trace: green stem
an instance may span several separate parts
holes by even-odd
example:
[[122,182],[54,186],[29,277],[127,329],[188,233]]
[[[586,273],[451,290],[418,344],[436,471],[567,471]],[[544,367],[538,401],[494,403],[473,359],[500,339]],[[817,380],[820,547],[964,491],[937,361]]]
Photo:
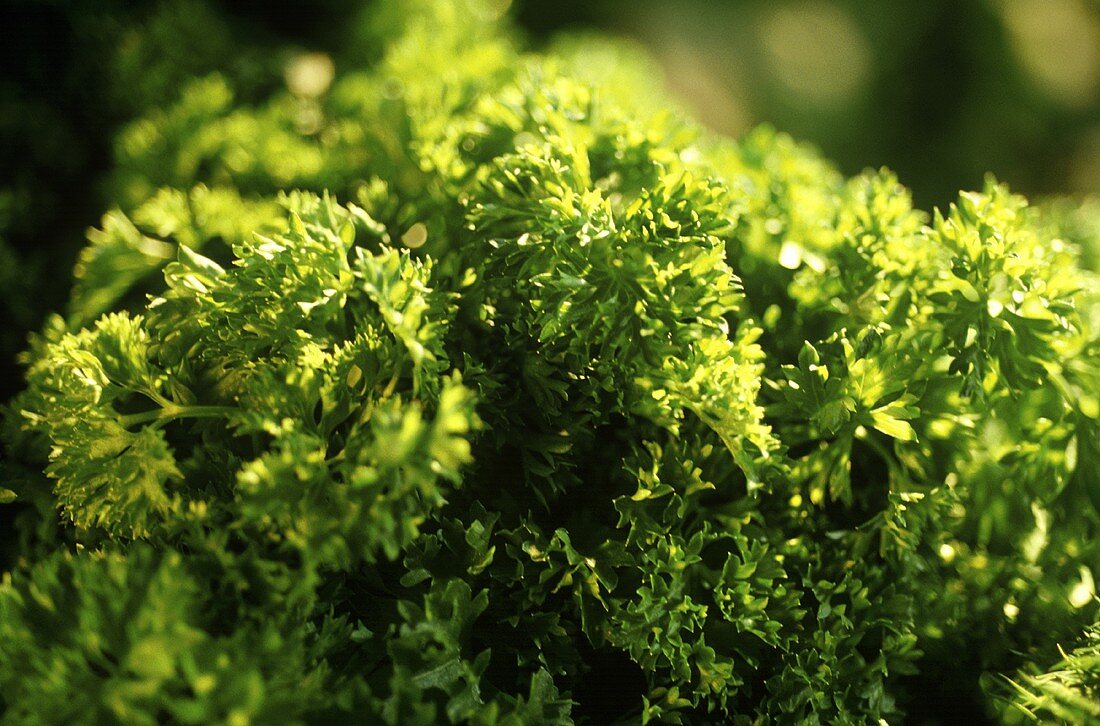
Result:
[[129,427],[153,422],[166,421],[182,418],[217,418],[226,416],[236,411],[236,408],[227,406],[182,406],[170,404],[161,408],[139,413],[121,416],[120,421],[124,427]]

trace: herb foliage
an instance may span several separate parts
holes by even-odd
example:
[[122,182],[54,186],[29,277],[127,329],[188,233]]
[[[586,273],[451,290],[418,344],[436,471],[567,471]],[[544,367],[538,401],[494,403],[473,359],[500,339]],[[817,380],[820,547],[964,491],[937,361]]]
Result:
[[[994,181],[930,216],[913,208],[906,190],[885,170],[846,180],[812,151],[765,127],[736,142],[711,135],[651,93],[653,67],[629,47],[577,39],[544,56],[525,53],[491,5],[461,0],[383,4],[371,26],[385,51],[372,67],[277,94],[259,106],[237,103],[229,80],[216,75],[191,82],[175,104],[134,121],[118,138],[117,205],[89,235],[67,313],[53,318],[25,353],[26,389],[6,408],[3,496],[19,505],[19,559],[0,587],[0,699],[9,722],[243,723],[334,722],[533,724],[574,722],[877,723],[920,711],[930,683],[954,679],[976,713],[1010,722],[1028,717],[1098,719],[1095,634],[1064,656],[1097,615],[1093,575],[1100,567],[1100,366],[1093,228],[1071,213],[1035,208]],[[615,74],[601,80],[586,69],[611,54]]]

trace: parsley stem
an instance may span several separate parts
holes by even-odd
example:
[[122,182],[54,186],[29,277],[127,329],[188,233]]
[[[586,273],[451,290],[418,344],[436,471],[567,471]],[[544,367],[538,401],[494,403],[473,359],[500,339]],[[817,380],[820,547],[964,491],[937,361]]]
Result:
[[227,406],[202,405],[194,406],[182,406],[170,404],[161,408],[139,413],[121,416],[120,421],[124,427],[144,424],[156,421],[167,421],[182,418],[214,418],[226,416],[236,411],[236,408]]

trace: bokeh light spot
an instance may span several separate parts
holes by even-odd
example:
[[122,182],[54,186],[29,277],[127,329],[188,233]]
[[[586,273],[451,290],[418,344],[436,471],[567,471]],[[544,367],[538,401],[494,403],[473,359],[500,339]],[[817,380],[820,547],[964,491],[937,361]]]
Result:
[[840,103],[848,100],[858,92],[868,80],[870,68],[870,51],[861,30],[848,14],[831,2],[778,3],[764,19],[760,35],[770,71],[780,83],[790,91],[808,101],[820,105]]
[[1019,62],[1041,91],[1053,100],[1074,107],[1086,106],[1094,100],[1094,92],[1100,79],[1100,16],[1088,8],[1084,0],[1004,0],[1001,8]]
[[324,94],[332,83],[335,73],[334,61],[327,54],[321,53],[306,53],[294,57],[288,64],[285,70],[285,80],[288,88],[294,95],[305,98],[315,98]]

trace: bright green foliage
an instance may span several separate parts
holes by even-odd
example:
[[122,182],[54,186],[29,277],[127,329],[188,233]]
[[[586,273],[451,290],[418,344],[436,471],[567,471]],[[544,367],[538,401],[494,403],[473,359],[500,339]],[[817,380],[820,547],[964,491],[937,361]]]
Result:
[[[1100,371],[1096,277],[1080,259],[1092,228],[1073,212],[1042,213],[992,180],[942,213],[922,214],[889,171],[845,180],[812,152],[765,128],[736,143],[706,134],[650,94],[652,68],[632,50],[581,38],[559,44],[560,57],[521,55],[491,5],[470,1],[383,4],[365,27],[384,52],[370,68],[329,78],[318,58],[298,62],[289,90],[256,107],[239,104],[224,77],[196,79],[173,105],[134,122],[118,141],[117,206],[89,236],[67,319],[53,318],[26,355],[27,388],[6,410],[7,498],[29,505],[20,521],[21,560],[0,591],[0,697],[12,721],[503,723],[878,723],[922,710],[922,694],[947,682],[973,717],[1003,716],[1004,674],[1021,684],[1019,704],[1071,720],[1090,717],[1087,653],[1034,677],[1097,616],[1093,575],[1100,570]],[[613,69],[606,86],[592,67]]]
[[0,620],[6,651],[0,672],[10,721],[19,723],[112,722],[156,724],[166,716],[181,723],[270,721],[293,717],[306,703],[324,704],[321,687],[327,670],[309,648],[325,646],[329,633],[286,630],[287,638],[252,625],[216,636],[217,624],[206,622],[202,596],[177,553],[161,555],[144,546],[134,546],[125,554],[57,554],[37,564],[32,580],[19,576],[6,584]]
[[1024,673],[1018,681],[1008,680],[1008,687],[1001,687],[1005,698],[1005,720],[1011,722],[1058,721],[1088,723],[1100,720],[1100,627],[1094,624],[1086,633],[1083,641],[1069,653],[1062,651],[1062,658],[1046,672],[1038,674]]
[[232,189],[210,189],[201,185],[186,192],[164,188],[128,216],[117,210],[105,215],[100,228],[88,231],[89,245],[83,250],[74,273],[76,279],[70,307],[71,323],[75,327],[88,322],[115,306],[126,296],[140,300],[141,283],[146,282],[151,272],[161,268],[177,256],[179,246],[198,251],[213,240],[230,246],[251,238],[251,234],[280,230],[277,204],[265,200],[253,201],[244,199]]

